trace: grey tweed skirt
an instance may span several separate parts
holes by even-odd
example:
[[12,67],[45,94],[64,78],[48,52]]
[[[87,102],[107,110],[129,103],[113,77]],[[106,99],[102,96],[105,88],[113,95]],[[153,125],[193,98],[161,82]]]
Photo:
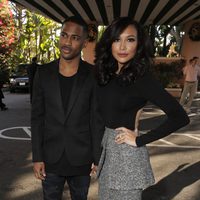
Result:
[[106,128],[102,142],[103,149],[100,160],[97,175],[99,179],[99,199],[102,200],[123,200],[140,200],[142,190],[153,184],[155,180],[153,174],[149,159],[149,155],[146,147],[134,147],[127,144],[118,144],[115,142],[115,138],[118,133],[115,129]]

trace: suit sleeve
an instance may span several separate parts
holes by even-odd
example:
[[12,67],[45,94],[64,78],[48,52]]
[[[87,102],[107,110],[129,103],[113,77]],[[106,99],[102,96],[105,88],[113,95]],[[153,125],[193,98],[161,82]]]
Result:
[[95,79],[94,81],[93,92],[91,102],[91,115],[90,123],[92,134],[92,147],[94,164],[97,165],[99,161],[101,153],[101,143],[103,135],[105,128],[103,121],[100,115],[98,102],[97,97],[97,87]]
[[159,126],[143,135],[139,136],[136,138],[136,142],[137,146],[142,146],[149,143],[164,137],[184,126],[188,124],[189,123],[189,119],[186,113],[182,107],[177,100],[173,97],[162,87],[158,81],[153,78],[150,74],[148,74],[136,83],[136,85],[137,89],[141,96],[152,103],[160,108],[166,115],[166,120],[161,124]]
[[41,82],[39,72],[39,70],[38,69],[35,75],[33,89],[33,97],[32,101],[31,118],[31,130],[32,138],[31,136],[32,146],[32,158],[33,162],[39,162],[43,161],[43,152],[42,154],[43,143],[44,123],[45,107],[44,102],[43,91],[41,86]]

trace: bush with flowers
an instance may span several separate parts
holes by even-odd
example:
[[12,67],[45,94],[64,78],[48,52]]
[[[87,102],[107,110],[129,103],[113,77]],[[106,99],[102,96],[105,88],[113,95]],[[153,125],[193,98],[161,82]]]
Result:
[[9,57],[13,49],[13,46],[16,40],[14,29],[15,27],[13,19],[13,17],[9,4],[8,0],[1,0],[0,3],[0,80],[1,82],[5,82],[8,81],[9,71]]

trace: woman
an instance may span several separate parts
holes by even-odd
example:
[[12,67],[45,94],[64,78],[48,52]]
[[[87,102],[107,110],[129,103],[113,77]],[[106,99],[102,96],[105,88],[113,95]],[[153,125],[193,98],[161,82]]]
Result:
[[[185,112],[176,100],[165,91],[158,82],[154,79],[149,71],[152,64],[152,52],[151,43],[138,23],[127,17],[123,17],[113,21],[111,25],[107,27],[96,47],[96,58],[95,62],[97,71],[98,85],[98,95],[101,115],[104,120],[106,128],[102,143],[103,149],[98,169],[97,175],[99,178],[99,196],[100,200],[141,200],[142,190],[154,183],[154,179],[147,150],[145,145],[166,136],[189,123],[189,119]],[[166,113],[167,119],[159,126],[143,135],[137,134],[134,130],[135,119],[137,111],[145,105],[149,101],[159,107]]]

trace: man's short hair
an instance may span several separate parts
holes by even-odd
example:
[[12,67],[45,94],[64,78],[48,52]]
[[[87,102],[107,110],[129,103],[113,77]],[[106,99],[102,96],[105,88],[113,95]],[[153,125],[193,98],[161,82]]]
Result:
[[75,16],[71,16],[67,18],[62,22],[62,26],[66,23],[68,22],[72,22],[77,24],[81,26],[83,29],[83,30],[87,35],[88,37],[88,25],[81,17]]
[[32,62],[36,62],[37,61],[37,57],[33,57],[32,60]]

